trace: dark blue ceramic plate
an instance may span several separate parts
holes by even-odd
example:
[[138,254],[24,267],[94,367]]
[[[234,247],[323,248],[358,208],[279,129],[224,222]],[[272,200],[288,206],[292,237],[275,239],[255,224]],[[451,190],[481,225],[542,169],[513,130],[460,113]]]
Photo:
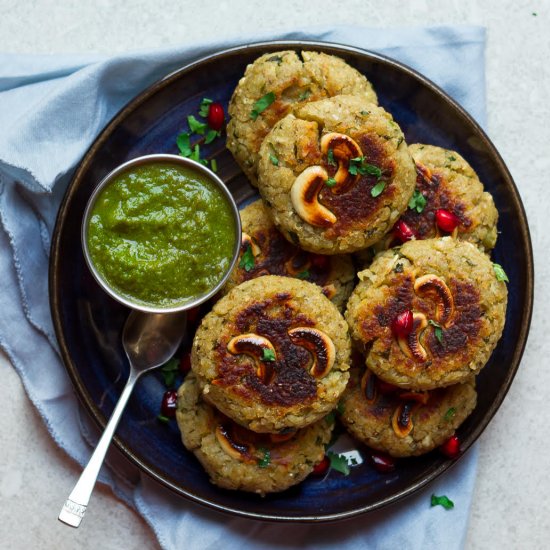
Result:
[[[500,234],[493,260],[503,265],[510,278],[507,318],[503,337],[478,382],[479,401],[476,409],[459,431],[463,449],[468,449],[487,425],[504,398],[517,369],[526,341],[532,309],[533,265],[528,225],[518,192],[500,156],[480,127],[455,103],[428,80],[403,65],[374,54],[347,47],[318,43],[278,43],[256,44],[218,53],[173,73],[134,99],[108,124],[83,159],[67,191],[58,216],[51,253],[50,294],[54,322],[66,367],[87,410],[102,428],[120,396],[128,367],[121,345],[121,329],[128,312],[102,292],[87,270],[80,246],[80,224],[87,200],[97,183],[116,166],[137,156],[152,153],[178,153],[175,138],[182,131],[187,115],[197,112],[201,97],[208,97],[226,104],[246,65],[263,53],[286,48],[308,48],[339,55],[373,81],[382,106],[389,110],[404,130],[408,143],[423,142],[457,150],[470,162],[494,197],[500,216]],[[139,382],[120,424],[114,441],[129,459],[165,486],[194,501],[224,511],[255,518],[288,521],[324,521],[340,519],[367,512],[412,494],[443,472],[453,464],[436,451],[419,458],[402,460],[393,474],[379,474],[366,463],[353,469],[348,477],[333,471],[326,479],[311,478],[291,490],[263,498],[243,493],[220,490],[211,484],[195,457],[183,448],[175,421],[165,426],[157,420],[164,385],[156,372]],[[241,204],[255,194],[220,139],[205,150],[218,161],[219,173]]]

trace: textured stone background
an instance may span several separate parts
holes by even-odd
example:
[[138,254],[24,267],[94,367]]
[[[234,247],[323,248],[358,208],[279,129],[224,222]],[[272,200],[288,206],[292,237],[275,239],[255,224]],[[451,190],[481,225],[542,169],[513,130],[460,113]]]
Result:
[[[502,548],[543,549],[550,545],[550,476],[548,472],[550,441],[547,429],[546,395],[550,386],[548,319],[545,308],[550,307],[549,231],[544,228],[549,220],[550,130],[550,1],[474,0],[348,0],[344,2],[279,0],[275,2],[156,0],[98,0],[88,3],[77,0],[0,0],[0,51],[25,53],[110,53],[176,44],[184,41],[227,36],[240,32],[277,30],[307,24],[349,24],[371,26],[448,24],[479,24],[488,28],[487,65],[488,133],[507,164],[519,188],[529,217],[537,268],[535,309],[530,338],[520,370],[504,403],[480,440],[480,463],[466,547],[476,549]],[[18,377],[4,357],[0,355],[0,402],[4,404],[0,422],[2,457],[0,461],[0,548],[80,549],[159,548],[153,535],[140,518],[103,488],[96,488],[92,511],[77,532],[62,525],[55,520],[61,505],[77,478],[78,470],[53,443],[23,390]]]

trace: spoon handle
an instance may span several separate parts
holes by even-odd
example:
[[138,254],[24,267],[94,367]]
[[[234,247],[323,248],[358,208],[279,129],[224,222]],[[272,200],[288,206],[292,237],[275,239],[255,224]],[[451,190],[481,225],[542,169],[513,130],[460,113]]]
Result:
[[140,374],[130,367],[130,375],[114,410],[96,447],[88,463],[84,469],[80,477],[65,503],[58,518],[62,522],[75,528],[79,526],[84,516],[90,498],[106,454],[115,431],[135,384]]

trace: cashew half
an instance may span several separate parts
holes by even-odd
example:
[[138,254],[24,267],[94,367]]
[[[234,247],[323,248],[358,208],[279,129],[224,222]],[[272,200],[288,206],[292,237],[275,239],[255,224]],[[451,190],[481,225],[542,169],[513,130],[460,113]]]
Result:
[[418,361],[425,362],[428,357],[426,351],[420,342],[420,336],[423,330],[429,325],[425,315],[421,313],[413,313],[413,330],[406,336],[398,336],[397,340],[399,347],[404,354],[411,359],[414,359]]
[[261,250],[259,246],[255,243],[251,236],[244,232],[242,232],[241,242],[241,246],[244,250],[247,246],[250,246],[253,256],[256,257],[260,255],[261,254]]
[[349,173],[349,161],[355,158],[362,157],[362,151],[358,144],[350,137],[344,134],[332,132],[322,136],[321,141],[321,152],[327,157],[331,149],[333,158],[338,163],[337,171],[333,177],[336,183],[331,189],[333,193],[340,193],[356,182],[358,176]]
[[294,344],[304,348],[312,354],[313,359],[313,363],[310,369],[310,374],[317,378],[323,377],[330,372],[335,362],[336,352],[334,344],[328,335],[322,331],[317,329],[306,327],[298,327],[288,331],[289,337]]
[[296,179],[292,185],[290,194],[292,204],[297,214],[305,221],[311,225],[322,227],[327,227],[333,225],[337,219],[333,213],[319,202],[318,195],[328,179],[328,174],[325,169],[320,166],[310,166],[303,171]]
[[417,278],[414,284],[414,291],[420,296],[428,296],[437,299],[436,312],[436,320],[447,329],[454,315],[454,300],[451,291],[443,280],[438,276],[430,274]]
[[396,435],[401,438],[405,437],[412,431],[413,427],[412,415],[417,403],[409,401],[405,401],[398,406],[392,417],[392,427]]
[[222,425],[217,425],[215,431],[215,436],[222,449],[231,457],[242,462],[249,463],[255,463],[256,459],[252,456],[254,448],[252,445],[247,444],[235,441],[226,426]]
[[234,337],[230,340],[227,346],[228,351],[234,355],[244,354],[255,360],[256,364],[256,373],[259,379],[265,384],[270,384],[274,373],[272,364],[276,359],[276,354],[272,343],[265,337],[252,333],[248,333]]

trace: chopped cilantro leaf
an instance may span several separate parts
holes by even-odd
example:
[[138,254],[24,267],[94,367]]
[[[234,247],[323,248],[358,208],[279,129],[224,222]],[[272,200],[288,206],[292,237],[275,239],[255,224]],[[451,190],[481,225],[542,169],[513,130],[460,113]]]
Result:
[[396,273],[402,273],[403,271],[403,264],[401,263],[397,263],[394,268],[393,271]]
[[203,135],[204,134],[207,127],[206,123],[202,123],[196,119],[194,115],[189,115],[188,117],[187,115],[187,120],[190,130],[194,133]]
[[279,160],[275,155],[270,153],[269,156],[269,158],[271,162],[274,166],[278,166],[279,164]]
[[509,282],[509,280],[502,266],[496,263],[493,263],[493,267],[495,275],[498,281],[505,282]]
[[160,368],[161,375],[162,375],[165,386],[169,388],[173,386],[174,383],[179,370],[179,362],[176,358],[172,358]]
[[214,158],[210,160],[211,164],[211,168],[213,172],[217,172],[218,168],[217,164],[217,160]]
[[208,115],[210,103],[211,105],[214,101],[208,98],[203,98],[201,101],[199,111],[199,115],[205,119]]
[[335,186],[337,182],[336,181],[333,177],[329,177],[325,182],[325,184],[329,187],[333,187]]
[[262,360],[272,362],[276,360],[275,352],[272,349],[268,348],[263,348],[262,353]]
[[266,109],[275,101],[276,97],[274,92],[269,92],[257,101],[255,102],[254,107],[250,113],[250,117],[255,121],[261,113]]
[[451,155],[447,158],[452,162],[457,160],[455,156]]
[[370,164],[366,162],[365,157],[358,157],[350,159],[349,164],[349,173],[353,175],[370,175],[379,178],[383,175],[381,169],[374,165]]
[[197,163],[200,159],[200,148],[199,144],[195,144],[193,148],[192,152],[190,156],[191,159],[197,161]]
[[182,133],[177,136],[176,141],[179,150],[181,155],[185,157],[189,157],[192,152],[190,144],[190,135],[187,133]]
[[455,416],[456,412],[456,408],[452,407],[445,412],[444,419],[445,421],[449,421]]
[[252,270],[255,264],[254,256],[250,244],[247,244],[244,252],[239,263],[239,267],[244,269],[248,272]]
[[432,494],[431,499],[431,507],[435,506],[440,505],[444,507],[447,510],[454,508],[454,503],[446,496],[445,495],[439,496]]
[[260,468],[266,468],[271,462],[270,450],[264,447],[262,447],[258,450],[263,454],[262,458],[258,459],[257,463]]
[[361,115],[366,116],[370,115],[370,111],[364,110],[363,109],[360,113]]
[[434,326],[434,332],[436,337],[440,344],[443,344],[443,333],[441,325],[435,321],[431,320],[428,320],[428,324]]
[[300,93],[299,97],[299,101],[304,101],[311,95],[311,91],[308,89],[305,90]]
[[309,278],[310,274],[311,273],[307,270],[303,270],[296,275],[297,278],[301,279],[305,279]]
[[329,165],[333,166],[337,166],[337,164],[334,158],[334,154],[333,149],[329,149],[327,153],[327,161]]
[[379,196],[384,190],[386,185],[386,181],[380,180],[371,190],[371,196],[375,198]]
[[409,209],[416,210],[417,213],[421,213],[424,209],[426,205],[427,201],[423,194],[419,190],[415,189],[413,195],[409,201],[408,206]]
[[220,132],[215,130],[209,129],[206,134],[204,143],[207,144],[211,143],[215,139],[221,135]]
[[335,453],[331,451],[328,451],[327,455],[330,461],[330,467],[346,476],[349,475],[350,471],[349,465],[347,460],[345,456]]

